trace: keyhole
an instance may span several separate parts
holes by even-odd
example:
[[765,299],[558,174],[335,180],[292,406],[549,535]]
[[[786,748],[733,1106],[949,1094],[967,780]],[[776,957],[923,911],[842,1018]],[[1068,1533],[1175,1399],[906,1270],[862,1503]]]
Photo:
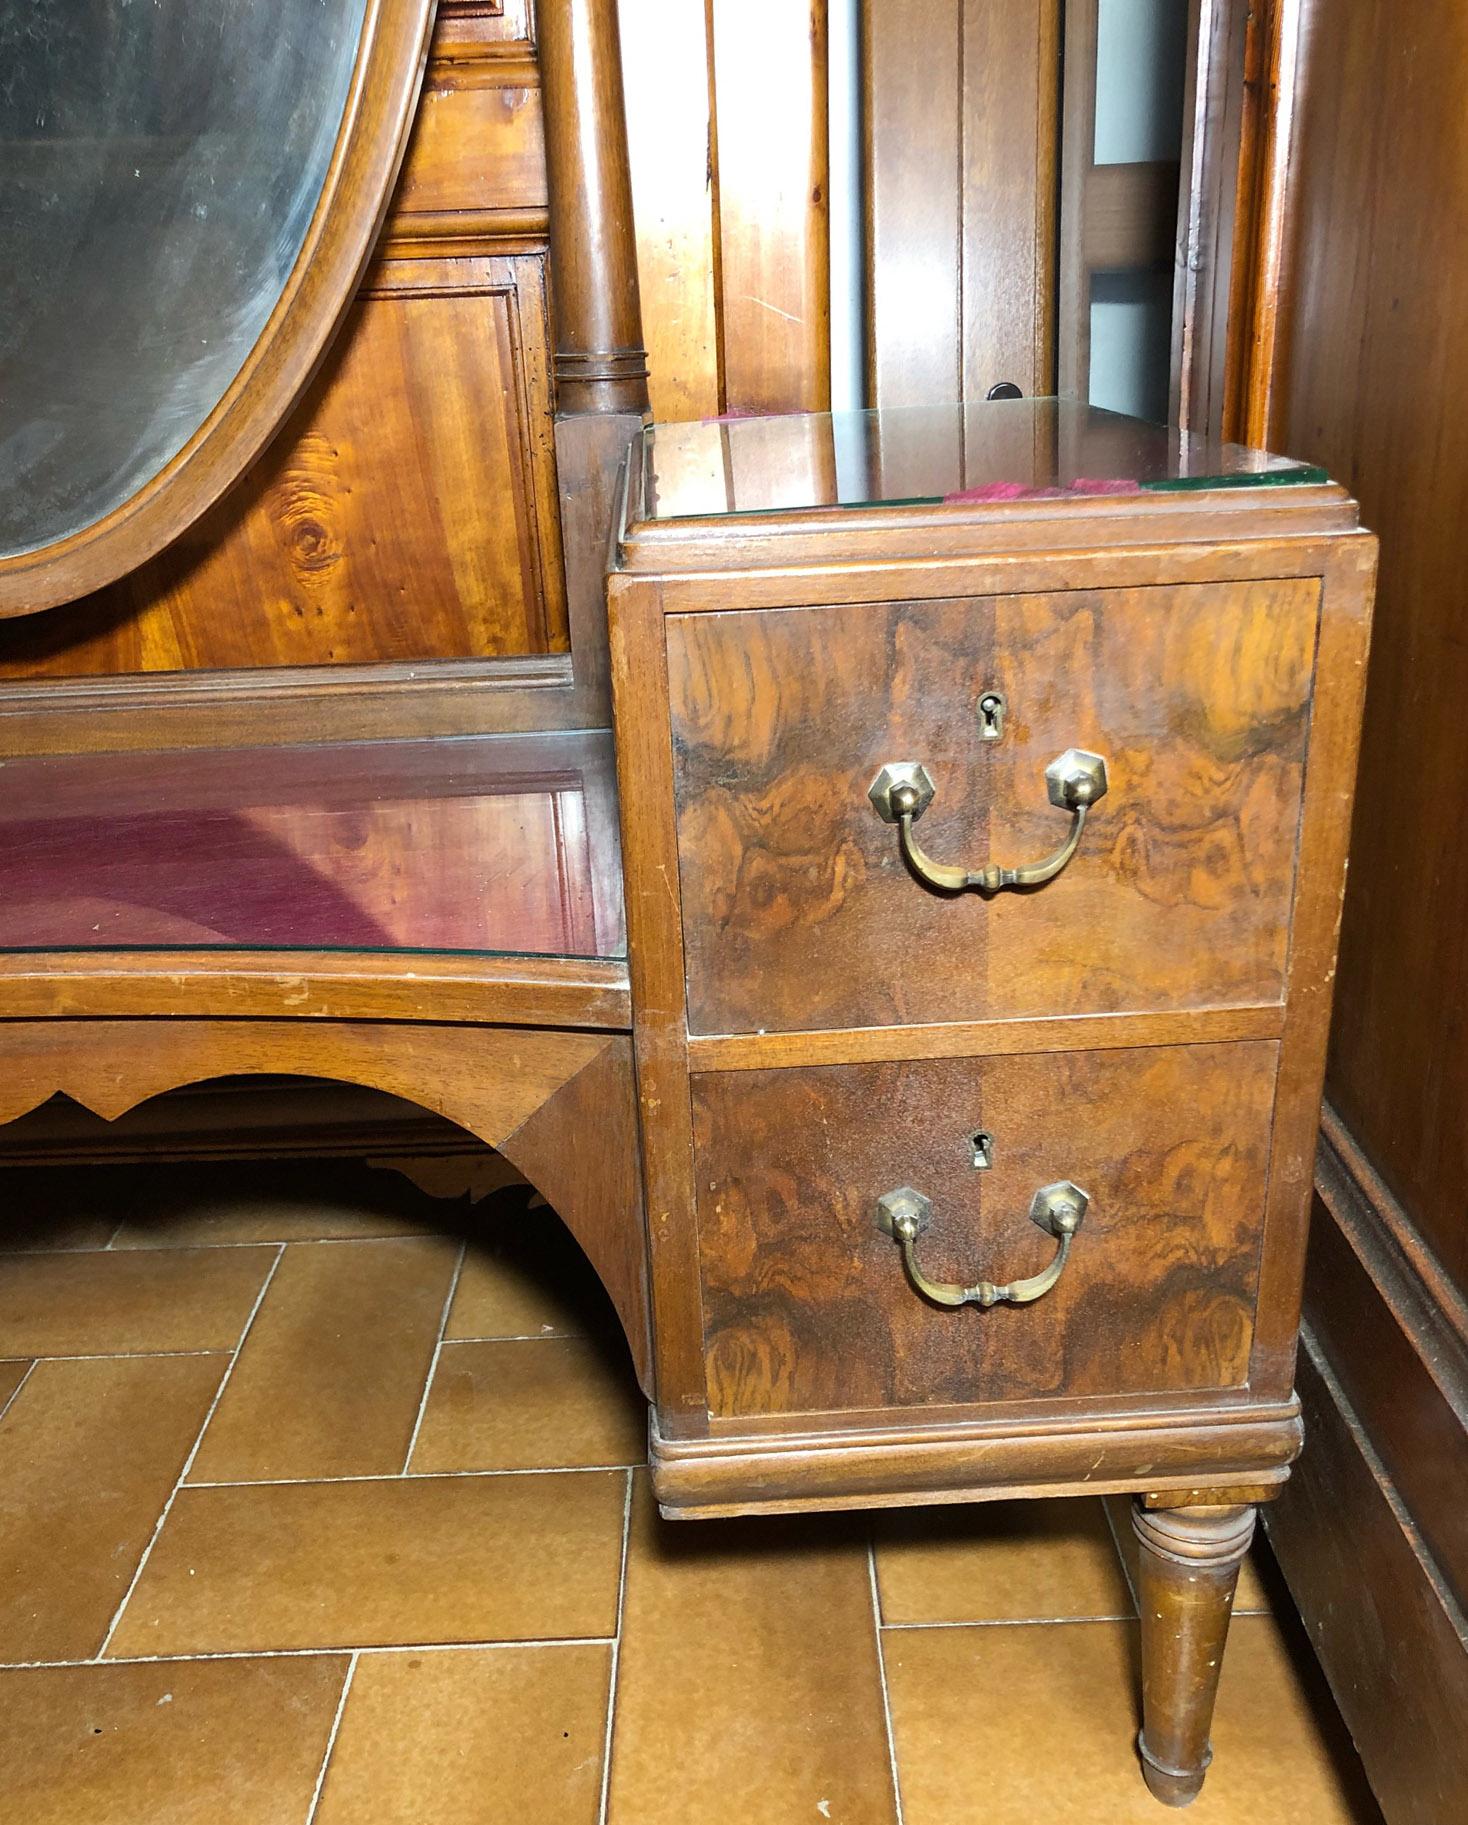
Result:
[[993,1145],[992,1136],[987,1132],[981,1131],[974,1134],[971,1139],[972,1157],[972,1165],[975,1170],[988,1170],[992,1165],[992,1155]]
[[1007,704],[1003,693],[988,689],[980,697],[977,705],[980,738],[984,740],[997,740],[1002,737]]

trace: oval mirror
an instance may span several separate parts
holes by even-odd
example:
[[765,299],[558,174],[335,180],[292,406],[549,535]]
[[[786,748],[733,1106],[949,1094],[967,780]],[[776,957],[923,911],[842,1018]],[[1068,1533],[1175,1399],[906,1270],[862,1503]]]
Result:
[[23,615],[89,593],[152,556],[211,506],[266,444],[305,387],[349,301],[379,230],[413,118],[436,0],[0,0],[0,616]]

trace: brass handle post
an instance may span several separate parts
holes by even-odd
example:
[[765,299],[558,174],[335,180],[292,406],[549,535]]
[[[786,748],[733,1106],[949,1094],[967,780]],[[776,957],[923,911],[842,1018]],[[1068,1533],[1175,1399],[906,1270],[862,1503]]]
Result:
[[881,819],[898,825],[900,847],[910,868],[927,885],[948,893],[973,888],[988,895],[1006,888],[1038,886],[1058,875],[1076,853],[1090,808],[1109,790],[1104,758],[1084,750],[1068,749],[1044,769],[1050,803],[1072,813],[1072,826],[1063,844],[1039,862],[1010,868],[991,864],[975,870],[934,862],[918,844],[912,828],[935,797],[935,786],[921,762],[886,762],[867,793]]
[[899,1243],[908,1279],[921,1295],[939,1306],[954,1308],[972,1304],[986,1309],[1000,1303],[1021,1304],[1035,1301],[1056,1285],[1069,1259],[1070,1249],[1090,1202],[1089,1195],[1067,1179],[1044,1186],[1035,1193],[1029,1213],[1031,1221],[1057,1239],[1058,1249],[1051,1263],[1041,1273],[1003,1285],[984,1280],[968,1285],[930,1280],[916,1261],[916,1240],[932,1224],[932,1201],[911,1186],[898,1187],[877,1199],[876,1227]]

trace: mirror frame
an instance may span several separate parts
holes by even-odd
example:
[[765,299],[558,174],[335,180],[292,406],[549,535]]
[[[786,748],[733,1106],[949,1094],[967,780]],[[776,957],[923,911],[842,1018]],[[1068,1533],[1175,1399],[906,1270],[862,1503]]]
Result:
[[416,116],[438,0],[367,0],[353,76],[326,178],[297,260],[260,335],[226,392],[181,450],[128,500],[85,528],[33,551],[0,557],[0,619],[30,615],[89,594],[150,560],[213,506],[263,450],[303,395],[344,316],[379,236]]

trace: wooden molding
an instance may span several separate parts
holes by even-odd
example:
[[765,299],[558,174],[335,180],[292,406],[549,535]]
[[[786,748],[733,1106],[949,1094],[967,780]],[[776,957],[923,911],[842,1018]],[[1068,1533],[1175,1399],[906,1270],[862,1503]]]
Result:
[[1462,1462],[1468,1441],[1468,1332],[1463,1301],[1448,1275],[1333,1110],[1328,1109],[1316,1161],[1317,1202],[1306,1284],[1305,1310],[1319,1351],[1368,1437],[1398,1495],[1460,1602],[1468,1603],[1468,1516],[1461,1499]]
[[1167,1415],[1101,1418],[1091,1414],[1028,1430],[1023,1420],[932,1427],[915,1421],[902,1427],[816,1434],[670,1439],[654,1417],[650,1454],[656,1494],[666,1516],[680,1517],[994,1500],[1036,1495],[1099,1494],[1145,1487],[1154,1495],[1244,1484],[1258,1488],[1283,1482],[1300,1448],[1302,1432],[1295,1401],[1275,1407],[1224,1408]]
[[1462,1816],[1468,1792],[1468,1620],[1454,1598],[1308,1324],[1302,1333],[1299,1383],[1309,1447],[1281,1499],[1264,1512],[1266,1531],[1382,1810],[1391,1825],[1439,1825]]
[[132,1016],[290,1018],[305,1022],[342,1020],[462,1023],[625,1031],[632,1025],[627,965],[619,960],[433,955],[414,956],[410,973],[400,953],[295,953],[235,951],[216,953],[184,950],[175,952],[0,953],[0,1022],[54,1017],[111,1019]]

